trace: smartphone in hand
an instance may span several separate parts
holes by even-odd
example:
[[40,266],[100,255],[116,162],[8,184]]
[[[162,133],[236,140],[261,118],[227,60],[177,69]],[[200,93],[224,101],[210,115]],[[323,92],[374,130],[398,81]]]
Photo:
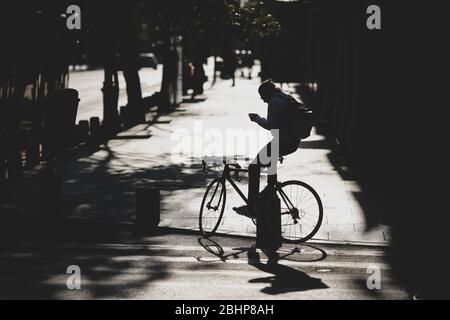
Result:
[[260,118],[258,114],[253,113],[249,113],[249,115],[248,115],[251,121],[258,121],[256,120]]

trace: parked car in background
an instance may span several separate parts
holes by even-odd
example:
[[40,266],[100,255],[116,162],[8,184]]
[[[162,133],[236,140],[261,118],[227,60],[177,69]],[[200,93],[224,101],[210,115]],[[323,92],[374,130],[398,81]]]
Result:
[[157,69],[158,62],[155,55],[152,53],[141,53],[139,56],[139,63],[141,68],[145,67],[149,67],[155,69]]

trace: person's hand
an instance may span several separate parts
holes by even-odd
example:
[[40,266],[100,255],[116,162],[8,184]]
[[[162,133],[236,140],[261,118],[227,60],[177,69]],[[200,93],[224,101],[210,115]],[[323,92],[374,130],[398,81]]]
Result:
[[249,116],[250,120],[254,122],[256,122],[260,117],[259,115],[254,113],[250,113]]

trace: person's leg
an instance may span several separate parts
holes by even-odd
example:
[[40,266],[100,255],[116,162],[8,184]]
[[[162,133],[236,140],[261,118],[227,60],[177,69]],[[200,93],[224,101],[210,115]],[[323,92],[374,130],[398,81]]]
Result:
[[260,165],[258,164],[250,164],[249,166],[249,170],[248,197],[248,207],[250,212],[254,212],[258,198],[260,186]]
[[[262,149],[260,151],[255,158],[251,163],[249,167],[248,201],[248,205],[247,208],[250,213],[253,213],[256,206],[259,194],[260,184],[260,177],[261,167],[270,167],[272,163],[276,166],[274,167],[275,173],[269,174],[267,180],[269,185],[274,185],[277,181],[276,167],[278,159],[278,155],[276,159],[272,159],[272,142],[270,142]],[[294,152],[298,147],[281,143],[279,145],[279,152],[274,154],[279,154],[280,156],[290,154]]]
[[263,157],[264,157],[265,162],[263,166],[267,168],[267,183],[269,186],[273,186],[276,184],[277,180],[277,162],[280,155],[280,150],[273,150],[273,147],[277,147],[280,148],[280,143],[272,143],[275,141],[271,141],[267,146],[267,150],[262,150],[258,156]]
[[280,142],[279,151],[279,156],[281,157],[294,153],[297,149],[298,151],[299,143],[290,143],[289,144],[282,142]]
[[[298,149],[298,143],[297,145],[293,144],[288,144],[281,142],[279,142],[279,146],[278,157],[282,157],[293,153]],[[275,161],[274,168],[274,173],[270,174],[268,174],[267,179],[268,186],[269,185],[275,185],[277,182],[277,163],[278,159],[274,159],[273,161]],[[269,151],[270,153],[270,148]]]
[[249,174],[248,197],[248,205],[249,209],[253,211],[255,209],[258,198],[260,186],[260,177],[261,167],[268,165],[261,159],[267,159],[267,156],[270,155],[271,149],[271,143],[269,143],[258,153],[256,157],[252,162],[249,167]]

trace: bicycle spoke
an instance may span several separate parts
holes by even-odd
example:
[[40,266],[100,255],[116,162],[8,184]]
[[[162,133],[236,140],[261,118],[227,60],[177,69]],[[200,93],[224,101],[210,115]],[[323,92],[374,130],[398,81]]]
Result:
[[282,205],[281,208],[282,235],[284,239],[292,240],[295,241],[300,240],[316,232],[321,222],[321,208],[315,195],[301,183],[292,182],[282,187],[282,189],[284,194],[287,199],[281,196]]

